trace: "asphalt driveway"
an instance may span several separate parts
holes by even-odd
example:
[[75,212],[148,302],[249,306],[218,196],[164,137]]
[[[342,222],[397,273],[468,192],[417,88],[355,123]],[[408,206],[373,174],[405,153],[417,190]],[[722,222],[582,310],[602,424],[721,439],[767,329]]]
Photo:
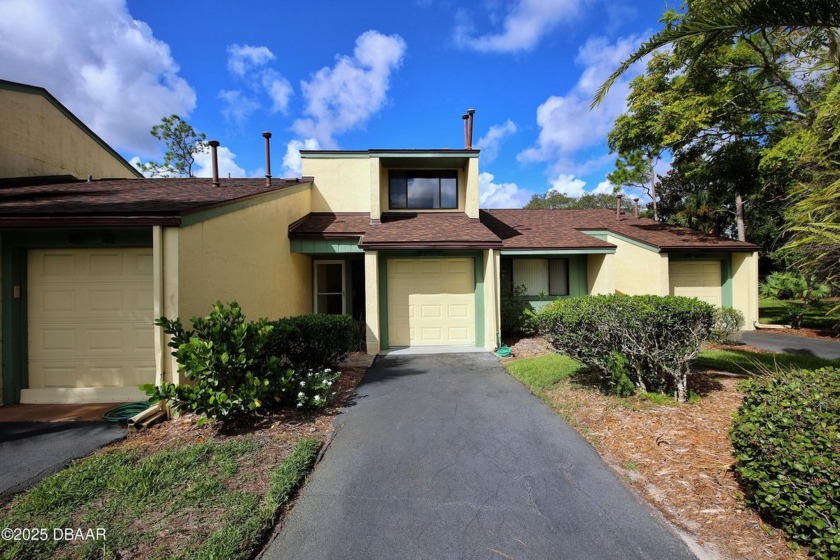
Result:
[[279,534],[263,554],[266,559],[380,559],[431,558],[558,559],[619,559],[674,560],[695,558],[678,536],[648,506],[628,491],[588,444],[561,419],[513,378],[509,377],[491,353],[380,357],[359,388],[357,403],[340,416],[336,435]]
[[88,455],[97,449],[114,441],[124,438],[126,434],[126,426],[104,422],[75,421],[71,422],[0,422],[0,498],[24,490],[46,476],[64,468],[74,459]]
[[741,342],[754,347],[776,352],[814,356],[829,359],[840,359],[840,341],[812,338],[775,332],[761,331],[756,330],[741,333]]

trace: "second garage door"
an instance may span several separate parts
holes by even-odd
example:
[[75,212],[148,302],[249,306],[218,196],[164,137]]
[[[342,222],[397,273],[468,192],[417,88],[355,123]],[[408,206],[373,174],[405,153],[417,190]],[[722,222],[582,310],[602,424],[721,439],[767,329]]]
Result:
[[476,340],[475,325],[475,283],[473,258],[441,258],[437,259],[388,259],[387,267],[388,334],[390,346],[455,345],[474,345]]
[[669,264],[669,273],[670,295],[694,297],[718,307],[722,306],[721,261],[674,261]]

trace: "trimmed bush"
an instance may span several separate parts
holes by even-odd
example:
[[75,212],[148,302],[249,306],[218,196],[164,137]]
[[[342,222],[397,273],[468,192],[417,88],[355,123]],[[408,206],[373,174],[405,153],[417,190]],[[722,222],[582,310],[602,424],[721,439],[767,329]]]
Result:
[[673,296],[638,296],[607,295],[603,296],[588,296],[558,300],[542,309],[537,315],[539,330],[558,352],[571,356],[599,372],[605,385],[612,393],[627,393],[626,377],[642,391],[672,392],[680,403],[687,399],[687,378],[690,373],[689,362],[698,355],[701,342],[709,337],[714,318],[714,307],[697,299]]
[[744,319],[743,315],[739,310],[732,308],[719,308],[715,310],[714,323],[710,335],[709,340],[723,344],[729,343],[737,341],[740,337],[741,330],[744,324]]
[[746,396],[735,418],[731,436],[736,458],[736,471],[746,491],[750,504],[767,518],[780,526],[796,541],[811,548],[812,554],[821,559],[840,558],[840,369],[827,368],[818,370],[795,370],[778,372],[748,381],[745,385]]
[[166,383],[160,386],[145,385],[140,388],[150,395],[152,403],[166,398],[175,409],[192,412],[219,419],[226,419],[249,414],[279,398],[283,378],[281,361],[276,357],[266,357],[264,350],[269,334],[273,328],[265,318],[254,322],[246,322],[240,306],[234,301],[227,307],[219,301],[207,317],[192,317],[193,330],[185,330],[180,320],[162,317],[154,322],[172,337],[168,345],[174,349],[172,353],[190,384],[178,385]]
[[265,346],[265,355],[279,358],[283,365],[298,372],[319,371],[334,367],[347,357],[357,337],[357,323],[347,315],[310,314],[292,317],[287,317],[271,323],[272,329]]
[[501,329],[504,336],[528,336],[533,334],[537,331],[536,322],[536,315],[527,300],[523,298],[527,291],[525,285],[513,286],[513,293],[509,296],[503,297],[500,304]]

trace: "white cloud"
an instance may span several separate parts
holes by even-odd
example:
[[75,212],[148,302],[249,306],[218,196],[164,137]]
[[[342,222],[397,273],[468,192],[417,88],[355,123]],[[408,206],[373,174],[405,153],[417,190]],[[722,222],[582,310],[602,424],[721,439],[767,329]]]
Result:
[[[617,186],[606,180],[599,183],[593,191],[592,189],[592,193],[597,194],[613,194],[616,192]],[[625,191],[622,193],[626,196],[629,194]]]
[[517,131],[517,127],[511,120],[507,120],[506,122],[500,125],[494,125],[490,127],[486,134],[475,143],[475,147],[481,149],[482,153],[482,160],[487,163],[494,161],[497,157],[501,147],[501,143],[509,136],[513,134]]
[[260,108],[260,103],[256,100],[242,93],[242,90],[221,90],[218,96],[225,104],[222,110],[222,115],[226,121],[235,123],[240,125],[246,122],[251,115]]
[[[583,0],[517,0],[505,15],[500,33],[476,36],[474,25],[465,13],[461,13],[455,31],[455,41],[459,46],[480,52],[498,52],[505,53],[532,50],[541,39],[563,21],[573,19],[578,13]],[[509,6],[506,2],[502,6]]]
[[287,145],[287,149],[283,159],[283,168],[284,176],[289,177],[300,177],[302,173],[302,167],[301,163],[300,150],[316,150],[321,149],[320,143],[314,138],[308,138],[302,141],[295,139],[291,140]]
[[617,116],[626,110],[626,98],[629,87],[629,82],[636,73],[632,71],[626,73],[612,88],[601,105],[590,112],[589,108],[592,98],[600,85],[636,47],[644,35],[619,38],[614,44],[602,37],[590,38],[579,50],[576,62],[585,67],[577,83],[569,93],[563,96],[551,96],[537,108],[537,121],[540,131],[536,144],[517,155],[520,162],[549,162],[557,169],[574,165],[572,160],[579,151],[603,143]]
[[286,113],[290,99],[293,94],[293,90],[290,82],[274,70],[268,69],[262,74],[262,84],[266,92],[272,101],[271,113],[275,113],[279,112]]
[[257,46],[232,44],[227,47],[228,57],[227,68],[234,75],[242,77],[255,68],[263,66],[274,59],[275,55],[266,46]]
[[[236,156],[228,147],[220,146],[217,151],[219,174],[220,178],[225,178],[229,177],[238,178],[245,177],[246,173],[244,169],[237,165],[235,161]],[[195,162],[193,168],[193,174],[197,177],[212,177],[212,162],[210,149],[206,151],[195,155]]]
[[271,114],[279,112],[286,114],[293,89],[289,81],[278,72],[267,65],[276,58],[269,47],[232,44],[227,47],[228,57],[227,67],[232,75],[247,86],[253,95],[247,95],[239,89],[220,91],[219,96],[226,104],[221,113],[227,121],[242,125],[253,113],[263,107],[256,96],[266,95],[270,100],[270,109]]
[[306,118],[295,120],[292,129],[303,137],[316,138],[324,147],[336,148],[335,135],[363,126],[386,102],[392,72],[400,65],[406,50],[406,42],[398,35],[384,35],[372,29],[357,37],[353,56],[339,55],[334,66],[321,68],[309,80],[301,83],[301,89],[306,103],[305,112]]
[[123,0],[92,0],[84,2],[56,2],[48,0],[1,0],[0,5],[0,57],[3,69],[3,78],[46,88],[102,138],[117,149],[148,155],[156,154],[160,145],[149,133],[152,126],[159,123],[161,118],[174,113],[186,118],[196,105],[196,95],[191,86],[178,75],[179,69],[166,43],[155,38],[150,27],[145,23],[132,18]]
[[522,208],[530,199],[533,193],[523,190],[514,183],[494,183],[495,176],[487,172],[481,172],[479,175],[480,208]]
[[560,174],[551,184],[549,191],[554,191],[572,197],[577,198],[586,192],[584,188],[587,183],[583,180],[578,178],[571,174]]

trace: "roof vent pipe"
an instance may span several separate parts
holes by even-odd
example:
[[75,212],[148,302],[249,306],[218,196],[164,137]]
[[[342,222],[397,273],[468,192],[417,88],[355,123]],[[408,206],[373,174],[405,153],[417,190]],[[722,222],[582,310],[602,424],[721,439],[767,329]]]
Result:
[[266,187],[271,187],[271,177],[270,148],[270,141],[272,134],[267,131],[262,133],[262,135],[265,139],[265,148],[266,170]]
[[621,204],[623,196],[623,194],[618,193],[620,194],[616,194],[616,201],[617,199],[616,208],[616,219],[620,221],[621,217]]
[[212,187],[219,187],[220,185],[218,167],[218,162],[217,149],[220,145],[217,140],[210,140],[208,143],[211,149],[212,173]]
[[473,125],[475,109],[469,108],[467,112],[469,119],[469,123],[468,144],[467,149],[473,149]]
[[639,198],[633,198],[634,206],[634,216],[637,220],[639,217]]
[[465,149],[470,149],[469,132],[469,119],[470,119],[469,115],[465,113],[462,117],[464,125],[464,141]]

